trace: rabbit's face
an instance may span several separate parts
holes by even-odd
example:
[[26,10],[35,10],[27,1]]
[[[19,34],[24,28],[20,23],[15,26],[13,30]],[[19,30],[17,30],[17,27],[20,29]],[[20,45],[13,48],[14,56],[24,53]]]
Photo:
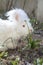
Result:
[[33,26],[32,28],[31,23],[28,22],[28,24],[26,21],[22,21],[18,23],[18,25],[17,29],[20,37],[25,37],[33,32]]
[[26,20],[21,19],[21,18],[18,13],[16,13],[14,19],[15,17],[15,19],[17,23],[17,34],[21,37],[26,37],[27,35],[32,33],[33,32],[33,28],[30,22],[30,19],[26,19]]
[[18,32],[21,37],[26,36],[29,34],[28,27],[25,21],[23,22],[19,22],[18,25],[18,29],[17,27]]
[[23,27],[26,32],[25,28],[26,30],[28,26],[28,33],[30,34],[34,31],[32,26],[30,22],[30,17],[29,19],[25,11],[21,9],[15,9],[15,15],[14,16],[17,21],[24,22],[20,24],[25,25],[24,27]]

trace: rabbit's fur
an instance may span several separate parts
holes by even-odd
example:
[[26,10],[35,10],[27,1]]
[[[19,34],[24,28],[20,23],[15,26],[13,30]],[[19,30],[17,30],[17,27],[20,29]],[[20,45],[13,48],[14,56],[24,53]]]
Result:
[[19,39],[24,38],[29,34],[33,32],[33,28],[30,22],[29,23],[30,20],[25,12],[21,9],[14,9],[12,10],[7,12],[6,15],[7,17],[8,15],[8,20],[4,20],[0,19],[0,51],[4,51],[4,50],[16,48],[15,47],[19,44],[17,43]]

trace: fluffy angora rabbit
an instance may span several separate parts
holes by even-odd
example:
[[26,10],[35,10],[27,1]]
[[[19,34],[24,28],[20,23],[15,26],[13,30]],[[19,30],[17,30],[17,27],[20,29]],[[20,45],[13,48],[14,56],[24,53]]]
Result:
[[0,19],[0,51],[4,51],[8,49],[12,49],[17,47],[16,46],[18,45],[18,40],[22,38],[24,38],[29,34],[33,32],[33,28],[30,22],[29,23],[30,20],[27,15],[23,10],[19,9],[12,9],[14,10],[10,10],[10,11],[6,13],[6,16],[8,16],[8,20],[4,20]]

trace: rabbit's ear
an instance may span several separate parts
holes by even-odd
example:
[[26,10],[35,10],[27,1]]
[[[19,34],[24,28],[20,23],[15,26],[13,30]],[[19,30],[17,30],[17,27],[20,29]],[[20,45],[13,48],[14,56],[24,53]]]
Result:
[[15,18],[18,22],[20,18],[18,13],[15,13]]

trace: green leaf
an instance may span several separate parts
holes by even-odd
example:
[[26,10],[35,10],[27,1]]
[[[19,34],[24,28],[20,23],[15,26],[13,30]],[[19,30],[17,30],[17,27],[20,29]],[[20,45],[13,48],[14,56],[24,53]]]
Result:
[[14,60],[16,61],[11,61],[12,65],[18,65],[18,60]]
[[0,58],[7,56],[6,57],[8,56],[8,52],[1,52],[0,54]]
[[16,61],[12,60],[11,63],[13,65],[19,65],[19,60],[21,59],[17,56],[18,57],[14,60]]

